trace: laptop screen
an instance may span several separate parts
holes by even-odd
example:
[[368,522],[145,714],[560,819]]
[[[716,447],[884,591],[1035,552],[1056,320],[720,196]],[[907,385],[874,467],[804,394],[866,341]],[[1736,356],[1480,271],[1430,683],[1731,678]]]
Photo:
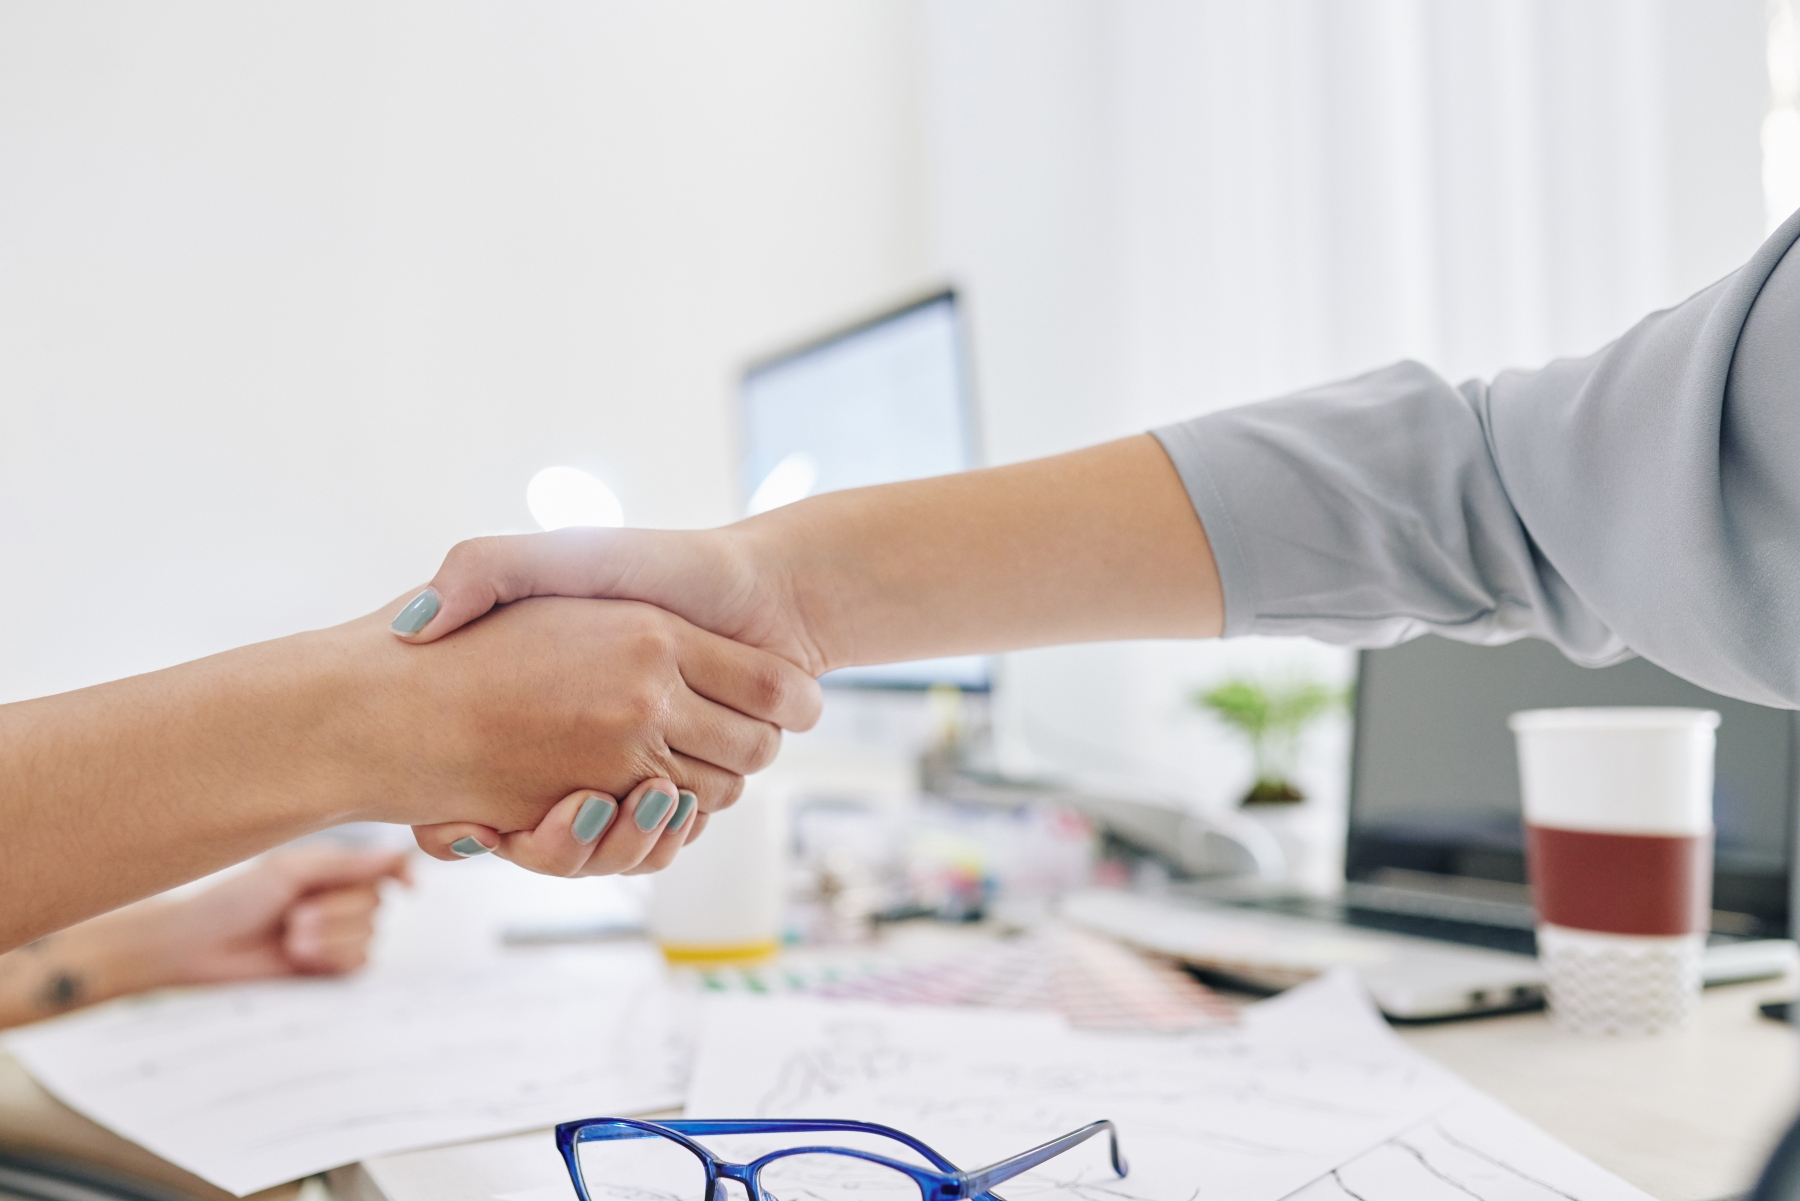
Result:
[[[977,465],[962,325],[954,292],[943,292],[754,365],[745,372],[741,391],[743,443],[742,486],[747,514],[760,513],[818,493],[959,472]],[[988,688],[991,662],[985,655],[843,669],[824,676],[825,683],[896,688],[920,688],[941,683],[975,691]]]
[[1411,874],[1522,884],[1525,880],[1519,777],[1508,715],[1522,709],[1585,706],[1671,706],[1716,709],[1722,716],[1716,752],[1714,929],[1721,933],[1760,937],[1788,937],[1795,791],[1795,714],[1726,698],[1679,679],[1642,659],[1594,670],[1572,665],[1548,644],[1530,639],[1499,647],[1474,647],[1428,636],[1396,647],[1362,652],[1357,698],[1346,875],[1355,882],[1403,884],[1430,879]]

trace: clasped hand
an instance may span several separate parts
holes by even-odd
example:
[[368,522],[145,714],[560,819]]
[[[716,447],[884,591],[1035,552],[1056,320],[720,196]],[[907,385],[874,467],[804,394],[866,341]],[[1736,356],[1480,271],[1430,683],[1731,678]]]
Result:
[[[819,689],[812,677],[783,658],[696,627],[664,609],[633,601],[538,598],[507,605],[443,641],[429,654],[394,646],[399,662],[433,674],[432,709],[415,727],[440,743],[440,753],[422,758],[446,768],[432,790],[428,816],[458,811],[489,816],[486,822],[462,821],[416,826],[420,847],[441,860],[491,852],[534,871],[564,876],[646,872],[665,868],[714,813],[739,798],[746,775],[770,765],[779,747],[782,729],[808,729],[820,713]],[[432,660],[459,655],[473,670],[458,672]]]
[[[807,729],[819,712],[815,678],[836,667],[1115,638],[1216,637],[1222,624],[1222,596],[1209,544],[1173,465],[1154,438],[1139,436],[1053,459],[812,497],[719,529],[702,531],[581,529],[467,541],[452,550],[398,635],[411,644],[461,640],[514,609],[546,603],[542,597],[612,598],[649,604],[689,644],[727,665],[701,678],[680,667],[716,722],[754,718],[791,729]],[[647,846],[634,865],[664,865],[696,826],[650,843],[615,818],[604,849],[585,850],[574,836],[587,794],[569,793],[540,824],[513,827],[417,826],[419,844],[440,857],[460,838],[473,838],[529,866],[559,873],[613,869]],[[703,788],[685,760],[652,769],[617,793],[596,776],[578,780],[641,815],[644,796],[676,785],[695,788],[702,814],[735,798],[738,781],[719,782],[715,769],[751,771],[768,761],[764,754],[732,754],[723,740],[687,743],[688,727],[671,726],[669,746],[715,765]],[[773,753],[773,729],[756,749]],[[581,633],[562,631],[573,647]]]

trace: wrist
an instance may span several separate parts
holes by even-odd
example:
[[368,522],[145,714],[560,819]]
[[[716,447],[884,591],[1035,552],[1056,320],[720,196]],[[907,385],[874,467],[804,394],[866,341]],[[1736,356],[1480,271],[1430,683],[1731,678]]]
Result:
[[[412,823],[436,818],[413,811],[402,799],[414,795],[420,782],[409,773],[394,774],[411,758],[405,753],[419,741],[419,726],[433,720],[425,714],[407,713],[407,697],[419,693],[407,678],[427,665],[431,651],[422,654],[391,637],[381,612],[333,627],[296,636],[298,659],[305,663],[305,674],[286,699],[297,740],[305,745],[306,775],[294,780],[291,799],[297,820],[314,830],[352,822]],[[291,747],[280,757],[290,778],[297,758]]]
[[755,627],[734,636],[785,656],[815,677],[849,662],[836,618],[843,611],[844,589],[830,580],[823,554],[803,558],[797,551],[805,542],[802,523],[794,519],[807,502],[803,501],[713,532],[721,541],[724,556],[747,594],[757,599],[752,611],[759,614]]
[[164,968],[161,938],[143,904],[94,919],[40,939],[0,957],[0,1028],[34,1022],[92,1004],[174,983]]
[[85,991],[78,1004],[90,1004],[178,983],[168,925],[174,905],[166,899],[152,898],[90,920],[68,930],[61,937],[69,941],[68,959],[84,977]]

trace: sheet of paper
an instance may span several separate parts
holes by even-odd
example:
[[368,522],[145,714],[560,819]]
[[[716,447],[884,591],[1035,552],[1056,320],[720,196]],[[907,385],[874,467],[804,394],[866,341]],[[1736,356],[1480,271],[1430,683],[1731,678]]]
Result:
[[1100,1118],[1115,1121],[1131,1171],[1118,1182],[1092,1157],[1052,1162],[1001,1191],[1010,1198],[1093,1199],[1099,1189],[1116,1201],[1191,1201],[1201,1180],[1209,1194],[1241,1201],[1276,1201],[1447,1107],[1464,1092],[1456,1078],[1398,1043],[1349,977],[1331,977],[1250,1009],[1239,1026],[1183,1035],[1076,1032],[1051,1019],[965,1013],[795,999],[717,998],[708,1001],[688,1112],[695,1116],[836,1116],[878,1121],[909,1131],[967,1168],[995,1161]]
[[643,1112],[681,1104],[688,1054],[659,956],[645,946],[604,950],[519,952],[460,971],[367,974],[347,979],[261,983],[146,996],[6,1034],[5,1045],[45,1087],[71,1107],[238,1196],[371,1156],[541,1127],[578,1117]]
[[[361,1174],[388,1201],[527,1201],[574,1201],[575,1195],[551,1130],[539,1130],[528,1134],[383,1156],[346,1171]],[[349,1187],[338,1190],[341,1197],[370,1197],[367,1187]]]
[[[841,1116],[885,1120],[921,1135],[962,1164],[985,1163],[1102,1115],[1118,1120],[1132,1173],[1122,1182],[1099,1170],[1070,1178],[1066,1162],[1014,1182],[1001,1192],[1015,1201],[1118,1201],[1205,1196],[1287,1197],[1292,1201],[1561,1201],[1650,1201],[1647,1197],[1429,1062],[1396,1039],[1349,980],[1326,980],[1248,1008],[1238,1031],[1151,1037],[1077,1034],[1051,1015],[833,1002],[790,996],[759,1001],[729,997],[710,1001],[690,1113],[694,1116]],[[363,1167],[388,1201],[570,1201],[574,1195],[547,1131],[531,1135],[385,1157]]]
[[1411,1129],[1394,1136],[1295,1193],[1291,1201],[1506,1201],[1651,1201],[1648,1195],[1584,1158],[1490,1098],[1470,1090],[1466,1097]]

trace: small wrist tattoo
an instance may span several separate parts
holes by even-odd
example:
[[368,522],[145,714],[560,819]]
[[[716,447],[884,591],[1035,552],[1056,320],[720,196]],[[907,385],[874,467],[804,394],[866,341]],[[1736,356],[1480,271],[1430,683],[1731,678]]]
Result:
[[54,1013],[65,1011],[79,1004],[85,989],[84,980],[76,973],[59,971],[53,973],[42,985],[37,996],[37,1003],[42,1010]]

